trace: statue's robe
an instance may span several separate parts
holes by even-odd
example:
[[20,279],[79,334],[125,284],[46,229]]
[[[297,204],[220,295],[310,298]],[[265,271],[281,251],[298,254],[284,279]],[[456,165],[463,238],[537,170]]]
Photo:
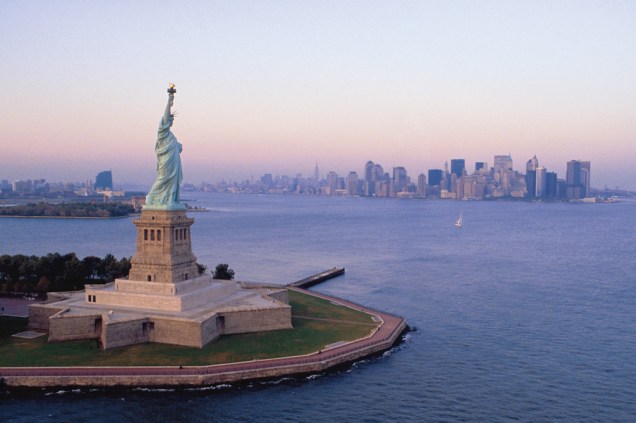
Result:
[[157,157],[157,178],[146,198],[146,205],[173,207],[180,206],[180,187],[183,177],[180,156],[182,150],[182,146],[170,130],[173,118],[169,115],[168,119],[162,118],[159,128],[157,141],[155,146],[155,150]]

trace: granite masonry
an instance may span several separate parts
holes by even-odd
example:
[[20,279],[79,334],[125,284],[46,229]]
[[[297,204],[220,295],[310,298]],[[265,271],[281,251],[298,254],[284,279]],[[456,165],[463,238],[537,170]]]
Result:
[[196,347],[200,348],[224,334],[230,334],[292,328],[290,307],[287,300],[287,291],[283,288],[241,284],[235,281],[215,280],[208,274],[200,273],[191,246],[191,227],[195,220],[187,217],[185,210],[161,210],[143,208],[140,218],[133,221],[137,228],[136,253],[131,261],[132,266],[127,279],[118,279],[106,285],[87,285],[84,291],[65,293],[50,293],[47,302],[29,306],[29,325],[31,329],[48,331],[48,341],[60,341],[84,339],[97,339],[103,349],[125,346],[146,342],[155,342]]

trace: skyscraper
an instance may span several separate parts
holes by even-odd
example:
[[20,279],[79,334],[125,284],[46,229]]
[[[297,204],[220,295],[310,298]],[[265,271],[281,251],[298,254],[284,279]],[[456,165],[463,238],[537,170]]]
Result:
[[590,162],[588,161],[584,162],[576,160],[572,160],[567,163],[566,182],[566,197],[568,200],[585,198],[589,195],[590,181]]
[[329,171],[326,178],[327,180],[327,195],[335,195],[336,191],[338,188],[338,176],[336,172],[332,171]]
[[432,187],[435,186],[440,186],[442,181],[442,170],[440,169],[429,169],[428,172],[428,185]]
[[450,173],[456,175],[458,179],[462,176],[465,169],[465,160],[463,159],[452,159],[451,162],[451,169]]
[[400,166],[401,167],[393,167],[393,193],[396,194],[399,192],[402,192],[407,185],[408,181],[407,180],[407,172],[405,168]]
[[375,193],[375,183],[373,171],[375,165],[373,161],[369,160],[365,165],[364,170],[364,196],[373,196]]
[[538,166],[536,169],[536,185],[535,196],[538,198],[543,198],[546,193],[547,184],[546,173],[546,168],[542,166]]
[[355,196],[358,195],[357,189],[358,185],[358,177],[357,172],[353,171],[350,171],[347,177],[346,183],[347,195],[351,196]]
[[590,168],[591,166],[590,161],[581,161],[581,182],[583,185],[583,198],[589,197],[591,185],[590,184]]
[[494,171],[502,173],[513,170],[513,162],[510,154],[508,155],[498,155],[494,156]]
[[450,177],[448,161],[446,161],[444,165],[444,170],[443,172],[441,186],[440,184],[441,189],[446,190],[450,189]]
[[536,170],[527,170],[525,177],[526,185],[526,198],[531,200],[535,198],[536,192],[536,182],[537,174]]
[[112,171],[103,171],[97,174],[95,184],[95,189],[106,190],[111,190],[111,192],[113,188],[112,175]]
[[417,184],[416,193],[418,197],[426,197],[427,192],[426,175],[425,176],[422,172],[418,177]]
[[554,172],[547,172],[546,175],[546,190],[545,197],[553,199],[557,197],[557,174]]

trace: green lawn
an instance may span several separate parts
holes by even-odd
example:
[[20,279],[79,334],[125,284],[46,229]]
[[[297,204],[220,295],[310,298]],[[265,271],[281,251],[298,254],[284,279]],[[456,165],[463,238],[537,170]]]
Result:
[[0,366],[114,366],[137,365],[198,365],[215,364],[305,354],[319,350],[332,343],[358,339],[367,335],[374,329],[375,325],[370,315],[305,294],[289,291],[289,297],[292,308],[293,329],[223,336],[202,349],[161,344],[150,343],[102,351],[98,350],[96,340],[47,343],[45,337],[33,340],[25,340],[10,338],[10,334],[18,332],[26,326],[26,319],[18,319],[9,323],[6,317],[0,317]]
[[23,318],[6,316],[0,316],[0,346],[2,346],[12,334],[24,331],[27,327],[27,319]]

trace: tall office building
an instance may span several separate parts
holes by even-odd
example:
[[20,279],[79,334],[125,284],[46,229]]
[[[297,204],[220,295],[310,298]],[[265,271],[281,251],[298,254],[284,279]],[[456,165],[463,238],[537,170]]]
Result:
[[357,172],[353,171],[350,171],[347,177],[346,184],[347,193],[349,196],[353,196],[358,195],[357,189],[358,185],[358,177]]
[[526,172],[534,171],[538,168],[539,164],[536,155],[534,155],[533,158],[528,160],[526,164]]
[[268,173],[263,175],[260,179],[261,184],[267,189],[273,188],[274,186],[274,181],[273,177],[271,173]]
[[365,165],[364,170],[364,196],[373,196],[375,193],[375,183],[373,171],[375,165],[374,162],[369,160]]
[[576,160],[572,160],[567,163],[566,182],[566,197],[568,200],[585,198],[589,195],[590,181],[590,162],[588,161],[584,162]]
[[[374,195],[378,195],[378,186],[385,180],[390,181],[390,177],[384,171],[383,167],[379,164],[375,164],[372,169],[372,183],[374,187]],[[385,196],[388,196],[388,190],[385,194]]]
[[446,190],[450,189],[450,177],[448,161],[446,161],[444,165],[444,169],[442,177],[441,188],[441,189]]
[[513,169],[513,162],[510,154],[508,155],[498,155],[494,156],[494,171],[502,173],[514,170]]
[[316,162],[314,170],[314,182],[316,186],[319,186],[320,181],[320,177],[319,168],[317,162]]
[[373,161],[369,160],[370,161],[367,161],[364,167],[364,177],[365,181],[370,181],[372,178],[372,173],[374,165],[375,165]]
[[338,176],[336,172],[330,171],[327,175],[326,179],[327,187],[327,195],[335,195],[336,191],[337,190],[339,186],[338,181]]
[[557,197],[558,190],[557,189],[557,174],[554,172],[547,172],[546,175],[546,187],[545,198],[549,198],[553,199]]
[[591,189],[590,180],[590,163],[591,162],[587,161],[580,162],[581,170],[581,180],[584,188],[583,191],[583,198],[590,197],[590,187]]
[[546,168],[542,166],[538,166],[536,169],[536,184],[535,195],[537,198],[541,198],[545,197],[547,187],[547,183],[546,174],[547,173]]
[[452,193],[457,194],[458,188],[458,181],[459,179],[455,173],[451,173],[450,180],[449,189],[448,191]]
[[396,194],[403,191],[406,187],[408,182],[407,177],[407,170],[403,167],[393,167],[393,193]]
[[416,195],[419,197],[426,197],[427,191],[426,174],[425,176],[422,172],[418,177],[416,189]]
[[443,178],[441,169],[429,169],[428,172],[428,185],[432,187],[435,186],[441,186],[442,178]]
[[465,160],[463,159],[452,159],[451,162],[451,169],[450,173],[456,175],[458,179],[459,178],[464,175],[463,174],[465,169]]
[[112,171],[103,171],[97,174],[95,182],[95,189],[108,190],[112,191],[113,187],[112,176]]
[[477,198],[475,194],[475,187],[477,183],[478,179],[477,174],[472,176],[465,176],[461,178],[460,182],[460,186],[458,186],[459,191],[458,194],[458,198],[467,199],[473,199]]
[[536,174],[536,170],[528,170],[525,176],[526,186],[526,198],[531,200],[535,198],[536,192],[536,180],[537,176]]
[[486,168],[486,163],[484,162],[475,162],[475,171],[476,173],[480,173],[481,170]]

